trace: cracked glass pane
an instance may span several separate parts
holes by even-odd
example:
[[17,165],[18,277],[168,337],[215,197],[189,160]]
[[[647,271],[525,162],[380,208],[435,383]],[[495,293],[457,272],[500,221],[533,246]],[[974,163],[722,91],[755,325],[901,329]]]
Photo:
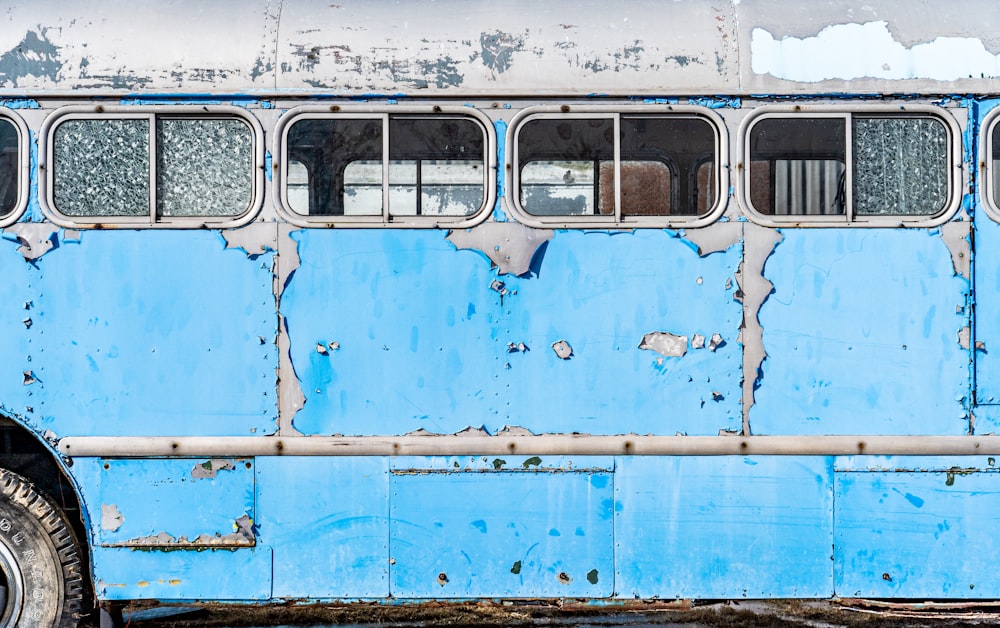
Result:
[[944,209],[948,198],[948,134],[942,122],[929,117],[867,117],[855,116],[853,132],[854,169],[853,189],[855,213],[859,215],[933,215]]
[[55,129],[53,162],[54,176],[54,196],[56,208],[67,216],[143,216],[149,214],[149,121],[145,119],[94,119],[90,120],[66,120]]
[[157,124],[157,215],[166,217],[189,216],[238,216],[249,208],[253,194],[252,131],[243,121],[235,119],[158,119]]
[[0,217],[8,214],[17,206],[18,196],[18,165],[19,157],[17,128],[10,121],[0,118]]

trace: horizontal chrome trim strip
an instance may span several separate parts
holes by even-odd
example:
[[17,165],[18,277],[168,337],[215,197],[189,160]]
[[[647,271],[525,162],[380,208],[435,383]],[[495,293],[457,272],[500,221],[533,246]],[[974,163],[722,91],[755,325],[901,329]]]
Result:
[[602,436],[560,434],[556,435],[492,436],[430,435],[335,437],[292,436],[236,437],[66,437],[58,441],[58,451],[69,457],[262,456],[437,456],[524,454],[529,455],[629,455],[654,456],[797,455],[826,456],[849,455],[1000,455],[1000,436],[850,436],[650,436],[628,435]]

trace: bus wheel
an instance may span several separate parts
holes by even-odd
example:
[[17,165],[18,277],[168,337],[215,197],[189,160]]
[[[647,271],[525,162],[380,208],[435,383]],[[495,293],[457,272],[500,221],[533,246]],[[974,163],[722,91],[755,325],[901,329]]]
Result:
[[80,616],[83,592],[79,553],[74,536],[62,513],[24,477],[0,468],[0,610],[0,628],[19,626],[77,626]]

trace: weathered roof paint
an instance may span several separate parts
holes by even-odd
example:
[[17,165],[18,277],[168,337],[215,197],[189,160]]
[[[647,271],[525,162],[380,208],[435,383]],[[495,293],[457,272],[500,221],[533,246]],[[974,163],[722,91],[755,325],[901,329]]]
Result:
[[82,5],[15,0],[0,19],[0,96],[20,97],[43,89],[77,95],[98,93],[133,94],[318,93],[362,98],[460,94],[535,94],[689,96],[723,94],[845,92],[954,93],[996,76],[1000,41],[990,26],[1000,21],[1000,7],[988,0],[965,0],[944,5],[893,0],[873,4],[855,0],[818,3],[800,3],[770,0],[684,0],[668,3],[640,0],[623,3],[514,0],[503,4],[441,0],[428,3],[297,0],[245,3],[208,3],[184,0],[166,5],[148,0],[130,4],[127,11],[114,2]]

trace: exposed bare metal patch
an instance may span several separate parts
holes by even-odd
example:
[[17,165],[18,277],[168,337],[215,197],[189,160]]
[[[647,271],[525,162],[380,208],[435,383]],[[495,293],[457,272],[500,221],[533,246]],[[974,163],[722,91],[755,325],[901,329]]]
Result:
[[667,332],[661,332],[657,331],[648,333],[643,336],[642,340],[638,346],[639,349],[653,351],[667,357],[682,357],[687,353],[688,345],[688,337],[674,334]]
[[518,276],[528,272],[533,258],[541,245],[552,238],[554,232],[550,230],[529,228],[515,222],[487,222],[474,228],[451,231],[446,238],[458,249],[476,250],[487,257],[500,275],[506,274]]
[[115,504],[101,504],[101,510],[102,516],[101,521],[102,529],[114,532],[118,530],[123,524],[125,519]]
[[566,340],[560,340],[552,344],[552,348],[556,354],[560,359],[567,360],[571,358],[573,354],[573,349]]

